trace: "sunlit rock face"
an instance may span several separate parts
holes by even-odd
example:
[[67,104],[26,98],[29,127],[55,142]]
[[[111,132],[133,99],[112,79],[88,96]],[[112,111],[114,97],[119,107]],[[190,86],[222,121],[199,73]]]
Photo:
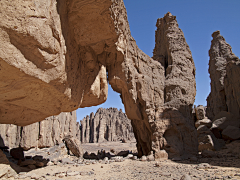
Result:
[[240,73],[240,61],[238,57],[233,53],[230,45],[225,41],[224,37],[220,35],[220,31],[215,31],[212,35],[213,38],[211,43],[211,47],[209,51],[210,60],[209,61],[209,72],[211,80],[211,92],[207,99],[207,117],[212,119],[222,111],[227,111],[233,114],[235,118],[240,118],[240,96],[239,89],[240,85],[239,81]]
[[69,113],[63,112],[58,115],[49,117],[40,122],[37,122],[23,127],[12,124],[0,124],[0,147],[6,146],[10,148],[15,148],[21,146],[25,150],[38,147],[39,148],[51,147],[62,143],[65,136],[70,135],[75,138],[80,139],[79,129],[79,125],[76,121],[76,111],[68,112]]
[[0,37],[1,41],[0,50],[0,110],[0,122],[10,124],[25,125],[42,120],[47,117],[65,111],[72,111],[78,108],[102,104],[107,99],[107,80],[114,90],[121,94],[127,116],[131,121],[137,144],[139,156],[149,154],[152,150],[157,152],[164,148],[171,157],[195,154],[197,152],[196,135],[190,112],[193,104],[196,91],[195,82],[195,69],[191,54],[182,32],[179,28],[175,17],[168,13],[163,19],[159,19],[157,23],[156,40],[156,45],[153,59],[146,55],[138,48],[130,32],[125,6],[122,0],[106,0],[102,1],[74,0],[58,1],[54,0],[18,1],[1,0],[0,5]]
[[132,127],[131,124],[131,120],[127,118],[127,114],[123,113],[121,109],[119,110],[116,108],[99,108],[95,114],[92,112],[89,117],[88,115],[85,117],[80,121],[81,127],[80,125],[81,135],[81,142],[84,143],[99,143],[109,141],[118,141],[122,140],[129,141],[133,141],[135,140]]

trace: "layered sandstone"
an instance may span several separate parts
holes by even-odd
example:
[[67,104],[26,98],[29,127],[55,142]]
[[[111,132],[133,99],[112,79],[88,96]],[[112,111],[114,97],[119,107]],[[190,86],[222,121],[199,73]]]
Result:
[[239,80],[240,74],[240,62],[239,57],[235,56],[230,45],[225,41],[224,37],[220,35],[220,31],[217,31],[212,34],[213,39],[211,43],[211,47],[209,51],[210,60],[209,61],[209,72],[211,80],[211,91],[207,99],[207,117],[213,120],[215,116],[216,116],[222,111],[226,111],[232,114],[236,119],[240,119],[240,95],[239,90],[240,84]]
[[117,141],[122,139],[129,140],[134,140],[134,136],[133,131],[131,124],[131,120],[127,118],[127,115],[120,110],[119,112],[117,108],[106,108],[108,109],[99,108],[95,114],[91,112],[90,116],[91,117],[87,116],[82,120],[81,121],[81,141],[84,143],[93,143],[109,141]]
[[76,111],[72,111],[74,112],[62,113],[56,116],[51,116],[40,122],[34,123],[30,125],[23,127],[11,124],[0,124],[0,146],[7,146],[10,148],[18,147],[20,146],[26,150],[35,147],[41,148],[46,147],[51,147],[57,144],[60,144],[66,135],[70,135],[79,139],[79,136],[77,136],[77,132],[79,128],[76,122]]
[[42,120],[47,117],[64,111],[69,112],[81,107],[97,105],[104,102],[107,96],[107,79],[115,91],[121,94],[127,116],[131,121],[137,144],[139,156],[148,155],[151,151],[158,152],[163,149],[170,153],[169,157],[196,154],[196,134],[190,113],[196,92],[195,83],[195,69],[191,54],[182,32],[179,28],[175,17],[168,13],[164,18],[158,20],[157,25],[158,29],[156,33],[156,46],[154,52],[154,59],[150,58],[139,49],[131,35],[125,7],[122,0],[103,1],[75,0],[58,1],[54,0],[18,1],[12,1],[2,0],[0,4],[0,70],[0,88],[0,122],[10,124],[25,125]]

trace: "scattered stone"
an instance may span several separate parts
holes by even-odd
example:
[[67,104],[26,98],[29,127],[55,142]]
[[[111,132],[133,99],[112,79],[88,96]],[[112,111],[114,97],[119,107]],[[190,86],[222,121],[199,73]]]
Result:
[[133,160],[137,160],[138,159],[137,156],[133,156]]
[[68,158],[62,158],[61,161],[63,164],[73,164],[75,163]]
[[20,166],[24,166],[33,165],[37,164],[35,163],[37,162],[32,159],[26,159],[25,161],[21,161]]
[[156,167],[160,167],[160,162],[157,162],[153,165]]
[[42,162],[36,161],[36,162],[35,166],[39,168],[44,167],[46,165]]
[[147,161],[147,157],[146,156],[142,156],[140,159],[140,161]]
[[117,156],[121,156],[126,157],[129,153],[129,151],[119,151],[121,152],[117,153]]
[[32,170],[36,169],[36,165],[32,164],[29,164],[27,167]]
[[212,126],[212,121],[209,119],[200,119],[202,120],[198,120],[195,124],[196,129],[197,128],[201,125],[205,125],[206,127],[211,128]]
[[227,128],[222,131],[222,138],[225,140],[236,140],[240,138],[240,129],[239,127],[231,126],[227,126]]
[[68,172],[66,173],[68,177],[69,176],[75,176],[80,174],[80,172],[75,171],[73,172]]
[[133,159],[133,154],[128,154],[127,157],[129,159]]
[[73,137],[70,135],[67,136],[63,139],[66,144],[67,148],[77,157],[83,157],[83,149],[81,148],[81,144],[80,140],[76,139],[78,138]]
[[122,139],[122,143],[127,143],[126,139]]
[[155,159],[153,153],[153,151],[151,151],[150,155],[147,156],[147,160],[150,161],[154,161]]
[[15,159],[20,160],[24,160],[24,155],[23,148],[19,147],[18,148],[14,148],[10,150],[10,155]]
[[80,172],[81,177],[82,176],[86,176],[89,175],[88,172]]
[[180,180],[191,180],[191,177],[188,175],[186,174],[182,176]]
[[1,149],[0,151],[0,178],[4,179],[8,179],[8,178],[16,176],[17,174],[11,167],[9,162],[6,156],[2,151]]
[[171,173],[167,173],[163,172],[159,174],[162,176],[169,177],[171,177]]
[[155,154],[155,159],[158,160],[164,160],[168,159],[168,153],[164,150],[159,150],[161,151],[156,151]]
[[116,162],[122,162],[123,161],[123,157],[121,156],[117,156],[110,158]]

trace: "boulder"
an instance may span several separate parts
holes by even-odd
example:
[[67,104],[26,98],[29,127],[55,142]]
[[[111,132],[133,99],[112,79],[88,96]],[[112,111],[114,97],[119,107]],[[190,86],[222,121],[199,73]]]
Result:
[[227,126],[227,128],[225,128],[222,132],[222,136],[224,140],[236,140],[240,138],[240,128],[233,126]]
[[198,149],[199,151],[208,150],[215,150],[214,145],[214,143],[211,136],[209,135],[201,135],[203,136],[199,136],[198,140],[199,142]]
[[209,119],[202,119],[195,122],[195,127],[197,128],[201,125],[205,125],[206,127],[211,128],[212,126],[212,121]]
[[147,160],[150,161],[155,161],[155,159],[153,151],[152,150],[148,156],[147,155]]
[[20,160],[24,160],[24,153],[23,148],[19,147],[18,148],[14,148],[10,150],[10,155],[15,159]]
[[195,107],[195,111],[197,120],[200,120],[205,119],[205,108],[201,105],[197,106],[199,107]]
[[70,150],[75,156],[79,157],[83,157],[83,149],[82,149],[80,140],[76,139],[77,138],[71,137],[70,135],[68,136],[67,136],[63,139],[66,144],[66,145],[69,151]]
[[240,123],[239,119],[238,119],[231,113],[224,111],[222,111],[216,115],[213,120],[212,128],[218,129],[221,132],[222,131],[229,126],[232,126],[239,127]]
[[32,159],[26,159],[26,160],[21,162],[20,165],[21,166],[35,165],[36,163],[37,162]]
[[208,150],[220,150],[224,145],[224,144],[218,141],[218,140],[210,130],[210,129],[206,127],[208,126],[202,125],[200,125],[197,130],[198,134],[198,149],[199,151]]
[[180,180],[191,180],[191,177],[187,174],[186,174],[182,176]]
[[165,150],[161,150],[157,152],[155,152],[154,156],[155,154],[155,160],[164,160],[168,159],[168,154]]
[[217,155],[214,151],[208,150],[207,151],[206,149],[202,151],[201,154],[203,158],[212,158],[217,157]]

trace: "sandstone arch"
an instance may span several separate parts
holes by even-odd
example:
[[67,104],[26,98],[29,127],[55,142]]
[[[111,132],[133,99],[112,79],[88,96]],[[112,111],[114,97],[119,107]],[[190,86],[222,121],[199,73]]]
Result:
[[[49,0],[23,1],[22,3],[3,0],[0,5],[1,14],[0,33],[0,38],[3,43],[0,46],[0,58],[1,78],[0,82],[1,90],[0,95],[1,123],[10,123],[21,125],[33,123],[32,116],[37,116],[34,121],[40,121],[46,117],[65,111],[71,111],[81,107],[96,105],[104,102],[107,97],[107,80],[116,92],[120,93],[129,119],[131,119],[136,139],[139,156],[149,154],[152,149],[156,153],[166,146],[173,146],[173,143],[178,143],[183,150],[173,156],[180,156],[196,154],[197,150],[196,134],[191,117],[191,109],[196,94],[195,75],[195,69],[191,54],[182,32],[179,28],[175,17],[168,13],[163,19],[159,19],[157,23],[156,40],[156,45],[152,59],[139,49],[131,35],[127,19],[127,14],[122,0],[106,0],[102,1],[82,0],[61,1]],[[176,131],[182,137],[179,142],[168,141],[164,136],[165,131],[176,126],[183,126]],[[16,14],[10,13],[16,8]],[[106,75],[108,71],[108,81]]]

